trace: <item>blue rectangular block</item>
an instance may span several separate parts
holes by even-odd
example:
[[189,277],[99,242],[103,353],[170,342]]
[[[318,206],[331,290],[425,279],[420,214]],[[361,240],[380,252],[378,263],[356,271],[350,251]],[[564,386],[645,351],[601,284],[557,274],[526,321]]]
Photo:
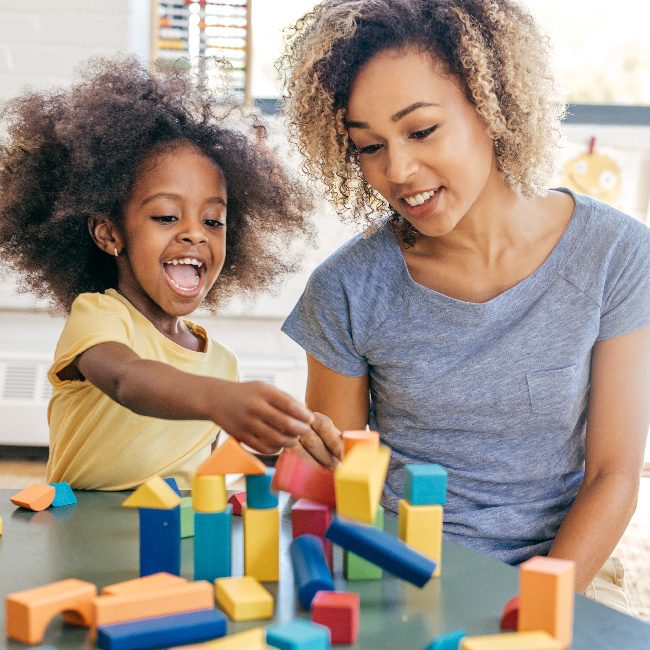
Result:
[[77,503],[76,497],[70,485],[66,482],[50,483],[50,485],[56,489],[54,499],[51,505],[53,507],[58,507],[62,506],[73,505]]
[[146,650],[207,641],[226,635],[227,617],[221,612],[215,609],[206,609],[152,618],[141,619],[124,623],[118,623],[99,627],[98,632],[97,645],[102,650]]
[[436,568],[436,563],[429,558],[417,552],[398,539],[373,527],[341,520],[338,516],[334,516],[330,525],[325,534],[326,538],[345,549],[352,552],[369,561],[398,577],[421,587],[430,579]]
[[446,502],[447,480],[447,472],[443,467],[437,464],[408,464],[404,466],[404,498],[412,505],[444,505]]
[[271,490],[271,482],[275,472],[274,468],[267,468],[264,475],[246,475],[246,503],[249,508],[260,509],[269,509],[278,507],[278,493]]
[[296,619],[288,623],[267,626],[266,631],[266,643],[271,646],[283,650],[327,650],[331,647],[330,640],[330,631],[327,627],[308,621],[300,619]]
[[139,508],[140,536],[140,575],[144,576],[159,572],[165,572],[180,576],[181,561],[180,506],[174,508],[168,510],[148,508]]
[[231,576],[231,543],[232,505],[228,504],[225,510],[220,512],[208,513],[194,512],[194,580],[206,580],[212,582],[218,578]]

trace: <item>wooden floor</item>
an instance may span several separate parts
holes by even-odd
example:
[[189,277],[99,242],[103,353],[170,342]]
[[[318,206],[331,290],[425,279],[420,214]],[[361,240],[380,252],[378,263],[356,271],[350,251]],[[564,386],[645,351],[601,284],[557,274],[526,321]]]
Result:
[[[650,621],[650,476],[643,477],[637,510],[616,550],[626,569],[627,589],[633,611],[638,616]],[[45,480],[45,462],[40,460],[27,461],[21,460],[0,460],[0,488],[22,488],[33,482]]]

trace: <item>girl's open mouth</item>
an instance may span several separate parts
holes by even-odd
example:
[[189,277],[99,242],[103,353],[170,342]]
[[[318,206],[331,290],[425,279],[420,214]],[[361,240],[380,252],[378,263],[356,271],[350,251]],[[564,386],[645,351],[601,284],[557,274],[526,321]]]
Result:
[[189,257],[177,258],[164,263],[163,268],[167,279],[172,288],[182,295],[191,296],[198,294],[201,288],[202,282],[205,272],[205,266],[203,262],[195,258]]

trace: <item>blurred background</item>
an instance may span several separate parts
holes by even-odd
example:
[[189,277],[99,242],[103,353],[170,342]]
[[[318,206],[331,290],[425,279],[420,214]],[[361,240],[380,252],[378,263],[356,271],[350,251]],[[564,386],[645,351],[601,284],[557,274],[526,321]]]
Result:
[[[200,56],[214,56],[230,61],[229,85],[238,100],[264,113],[269,125],[269,144],[298,170],[299,162],[287,143],[284,127],[276,112],[282,89],[274,65],[282,49],[282,30],[317,3],[312,0],[204,0],[200,2],[157,0],[0,0],[0,103],[30,87],[69,85],[76,65],[93,55],[132,51],[146,61],[161,57],[170,65],[191,66],[210,83],[220,84],[212,69],[201,67]],[[551,40],[555,67],[570,108],[563,127],[562,171],[554,181],[609,202],[642,221],[650,221],[650,49],[648,45],[649,5],[631,0],[619,0],[614,7],[610,0],[528,0],[521,3],[529,8]],[[16,487],[42,474],[48,441],[46,412],[50,391],[46,375],[63,320],[48,311],[47,305],[16,291],[15,279],[0,267],[0,461],[0,485]],[[262,296],[254,303],[233,303],[216,316],[200,312],[192,318],[206,327],[211,336],[231,347],[241,359],[242,378],[267,381],[302,399],[306,373],[303,351],[280,332],[280,324],[299,296],[311,270],[355,231],[340,224],[322,200],[313,215],[319,231],[318,247],[306,251],[304,268],[274,294]],[[627,558],[636,568],[636,610],[650,620],[650,478],[644,478],[640,506],[625,538]],[[646,451],[646,469],[650,468],[650,449]],[[25,458],[38,460],[25,465]]]

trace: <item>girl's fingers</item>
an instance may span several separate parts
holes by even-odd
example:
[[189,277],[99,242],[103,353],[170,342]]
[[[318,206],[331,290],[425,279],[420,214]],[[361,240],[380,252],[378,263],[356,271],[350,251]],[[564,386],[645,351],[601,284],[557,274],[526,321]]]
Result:
[[313,421],[314,415],[306,406],[295,399],[288,394],[273,387],[268,386],[271,390],[267,401],[280,411],[302,422],[309,424]]
[[306,422],[294,418],[270,404],[264,404],[259,409],[259,417],[264,423],[278,432],[285,437],[296,439],[301,436],[311,432],[311,427]]

